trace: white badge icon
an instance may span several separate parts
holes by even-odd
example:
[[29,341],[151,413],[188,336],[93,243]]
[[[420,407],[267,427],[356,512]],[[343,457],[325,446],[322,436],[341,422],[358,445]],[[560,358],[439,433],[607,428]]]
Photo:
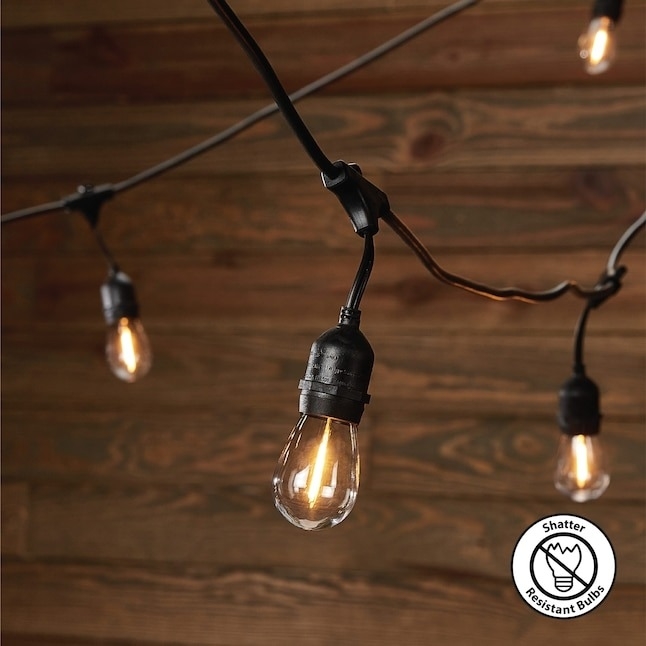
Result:
[[519,539],[512,556],[512,574],[515,585],[522,599],[535,610],[547,616],[566,619],[583,615],[597,607],[605,598],[613,585],[616,571],[616,563],[613,548],[605,534],[592,522],[584,518],[569,514],[562,514],[541,519],[528,528]]

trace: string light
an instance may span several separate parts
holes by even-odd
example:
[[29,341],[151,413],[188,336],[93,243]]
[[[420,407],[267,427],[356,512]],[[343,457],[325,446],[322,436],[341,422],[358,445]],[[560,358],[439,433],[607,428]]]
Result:
[[312,346],[304,378],[299,385],[301,392],[299,407],[301,417],[292,431],[278,461],[273,480],[274,504],[286,519],[301,529],[314,530],[334,526],[346,518],[354,506],[358,492],[360,477],[360,461],[357,432],[365,404],[370,400],[367,391],[374,361],[372,348],[359,329],[360,310],[343,307],[338,325],[321,335]]
[[598,436],[600,428],[599,393],[597,385],[586,376],[582,368],[578,367],[574,375],[563,384],[559,394],[559,411],[558,420],[562,433],[557,452],[554,480],[556,489],[578,503],[598,498],[607,489],[610,479],[605,467],[605,460]]
[[591,21],[586,32],[581,35],[578,42],[580,56],[584,63],[585,70],[590,74],[599,74],[605,72],[615,60],[616,54],[616,44],[615,27],[621,16],[623,0],[595,0],[593,8]]
[[117,378],[130,383],[138,380],[148,373],[152,364],[152,352],[148,338],[139,317],[139,306],[131,279],[121,271],[107,245],[98,227],[102,205],[114,195],[114,189],[109,185],[95,187],[91,185],[82,185],[77,188],[77,192],[65,200],[65,208],[69,211],[77,211],[81,213],[90,226],[100,250],[108,264],[108,277],[100,289],[100,293],[107,330],[105,351],[108,365]]
[[111,370],[116,377],[127,382],[137,381],[147,374],[152,364],[152,352],[148,338],[139,317],[139,307],[132,282],[128,276],[115,267],[111,270],[107,279],[101,287],[100,292],[107,329],[106,346],[106,359]]
[[[495,288],[451,273],[440,266],[428,250],[392,211],[385,194],[363,177],[358,165],[329,161],[296,110],[293,103],[368,64],[448,17],[476,4],[478,0],[461,0],[349,64],[288,96],[263,52],[224,0],[207,0],[249,56],[273,95],[275,103],[253,114],[223,132],[121,183],[79,188],[76,193],[61,200],[10,213],[1,218],[4,223],[63,209],[80,211],[86,217],[109,264],[108,280],[100,287],[105,317],[109,327],[106,355],[113,372],[124,381],[133,381],[148,373],[152,360],[151,349],[139,318],[139,310],[132,282],[115,264],[96,226],[101,205],[113,196],[149,180],[222,143],[279,110],[322,175],[323,185],[336,195],[349,216],[356,233],[364,239],[364,255],[337,326],[323,334],[313,343],[305,375],[300,384],[299,418],[280,457],[273,481],[275,506],[290,522],[304,529],[320,529],[338,524],[350,513],[357,497],[360,475],[357,429],[365,406],[370,398],[367,391],[375,355],[359,328],[361,298],[367,285],[374,260],[373,236],[378,232],[378,219],[389,225],[435,278],[453,286],[495,300],[518,300],[531,303],[551,301],[569,292],[588,300],[577,330],[575,373],[561,388],[559,422],[563,434],[555,480],[556,488],[581,501],[599,497],[608,485],[609,477],[603,466],[597,437],[599,430],[598,387],[585,375],[581,356],[585,324],[589,311],[617,292],[626,268],[617,268],[618,259],[638,231],[646,226],[646,212],[629,227],[615,246],[602,279],[590,289],[567,280],[547,290],[536,292],[513,287]],[[584,58],[598,70],[609,65],[610,23],[604,23],[606,36],[588,43]],[[618,20],[622,3],[596,1],[593,18],[608,18],[612,23]]]

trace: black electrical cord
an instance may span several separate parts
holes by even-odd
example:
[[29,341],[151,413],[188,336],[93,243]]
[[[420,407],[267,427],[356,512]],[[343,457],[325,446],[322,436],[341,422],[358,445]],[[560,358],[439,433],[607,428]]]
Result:
[[618,290],[616,281],[612,280],[614,274],[617,270],[615,264],[620,255],[634,236],[646,223],[646,213],[641,216],[623,235],[615,247],[607,265],[613,268],[613,272],[608,272],[594,288],[585,288],[575,281],[565,281],[548,290],[538,292],[534,292],[513,287],[496,288],[470,280],[449,272],[442,268],[423,244],[393,212],[389,211],[381,217],[409,247],[433,276],[442,282],[497,301],[508,300],[517,300],[529,303],[535,303],[552,301],[570,291],[583,298],[594,298],[598,304]]
[[617,270],[617,265],[623,253],[636,234],[646,225],[646,210],[640,217],[627,229],[618,241],[610,254],[608,259],[606,272],[609,277],[615,274]]
[[[249,57],[272,93],[278,106],[295,134],[323,175],[333,180],[339,176],[340,171],[324,154],[302,120],[267,59],[258,45],[235,14],[224,0],[207,0],[233,34]],[[447,284],[496,300],[518,300],[531,303],[545,302],[553,300],[571,291],[582,297],[597,296],[606,292],[614,294],[615,287],[613,283],[598,285],[591,290],[584,288],[575,281],[565,281],[548,290],[537,292],[532,292],[513,287],[497,288],[475,282],[444,270],[435,260],[424,246],[404,224],[390,211],[380,215],[411,248],[434,276]],[[361,284],[356,281],[349,297],[348,303]],[[365,288],[365,283],[359,294],[359,300]]]
[[[338,169],[323,153],[293,106],[294,102],[361,68],[418,35],[430,27],[478,2],[480,0],[462,0],[437,13],[368,53],[291,95],[287,95],[263,53],[231,9],[223,0],[207,0],[241,44],[268,85],[278,104],[267,106],[211,138],[118,184],[102,186],[104,199],[135,186],[179,165],[229,139],[280,109],[317,166],[330,177],[336,177]],[[532,292],[512,287],[496,288],[475,282],[444,270],[417,238],[395,214],[390,211],[380,215],[418,257],[431,274],[444,283],[496,300],[518,300],[531,303],[551,301],[570,291],[584,298],[610,296],[616,289],[612,281],[597,285],[591,289],[582,287],[575,281],[565,281],[551,289],[540,292]],[[79,195],[72,195],[65,199],[13,212],[2,217],[2,223],[63,209],[78,208]],[[646,212],[622,235],[608,260],[606,277],[611,278],[616,270],[616,264],[624,250],[636,234],[646,223]],[[360,299],[366,286],[359,279],[361,267],[347,301]],[[373,242],[366,240],[365,259],[367,246]]]
[[[467,8],[480,2],[482,0],[460,0],[418,23],[412,27],[343,66],[290,94],[289,99],[295,103],[356,72],[420,35],[432,27]],[[266,118],[279,112],[278,106],[273,103],[265,106],[227,129],[163,162],[114,185],[116,193],[127,190],[172,169],[229,140]]]
[[46,203],[14,211],[3,215],[0,223],[5,224],[13,221],[46,214],[52,212],[56,212],[66,208],[65,200],[57,200],[59,201]]
[[[432,27],[476,4],[482,0],[460,0],[432,15],[389,40],[343,66],[307,85],[289,95],[290,102],[295,103],[358,71],[420,35]],[[112,186],[114,194],[131,189],[181,165],[231,139],[238,134],[247,130],[257,123],[279,111],[278,105],[272,103],[260,109],[221,132],[178,154],[162,162],[140,172]],[[3,216],[1,220],[3,224],[15,220],[48,213],[68,208],[66,200],[52,202],[11,212]]]
[[583,358],[583,347],[587,320],[590,312],[594,307],[591,301],[588,301],[585,306],[577,322],[574,334],[575,343],[574,348],[574,373],[582,376],[585,372],[585,368]]
[[346,308],[353,310],[359,310],[361,300],[368,283],[374,262],[374,243],[372,234],[368,234],[364,236],[364,252],[353,284],[348,295],[346,304]]
[[99,247],[103,255],[106,260],[111,274],[115,274],[119,273],[120,269],[118,265],[108,247],[98,227],[94,226],[93,225],[92,230]]
[[207,0],[209,4],[215,11],[243,49],[266,84],[282,114],[308,154],[320,171],[331,177],[335,177],[338,172],[330,159],[325,155],[305,124],[289,97],[264,53],[242,23],[224,0]]

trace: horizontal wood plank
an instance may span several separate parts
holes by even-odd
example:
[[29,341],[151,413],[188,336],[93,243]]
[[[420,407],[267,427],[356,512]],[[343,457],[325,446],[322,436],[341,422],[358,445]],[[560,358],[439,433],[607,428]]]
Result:
[[520,642],[529,646],[563,641],[572,646],[605,646],[610,638],[628,646],[636,646],[643,641],[643,586],[617,584],[601,608],[573,622],[549,621],[524,604],[510,582],[503,583],[480,578],[418,571],[393,579],[352,572],[344,575],[293,571],[270,572],[253,568],[220,570],[205,568],[147,569],[132,567],[8,563],[4,568],[2,605],[4,630],[15,632],[133,640],[165,641],[192,644],[265,644],[269,634],[281,640],[287,634],[297,643],[326,646],[335,643],[397,644],[404,634],[407,644],[425,646],[430,642],[472,645],[475,633],[483,646]]
[[[462,91],[419,96],[332,97],[311,99],[302,105],[302,116],[329,156],[359,162],[368,176],[382,170],[398,172],[433,169],[493,169],[590,166],[594,168],[644,164],[644,93],[640,87],[584,88],[556,88],[543,89]],[[223,101],[188,104],[112,107],[102,106],[76,110],[44,108],[3,110],[4,170],[5,177],[54,173],[77,174],[79,183],[117,181],[157,163],[223,130],[263,105],[258,101]],[[178,174],[294,171],[313,167],[282,120],[275,117],[258,125],[222,150],[201,157],[173,172]]]
[[[95,399],[94,410],[78,409],[87,403],[77,396],[74,415],[70,413],[69,398],[61,398],[57,408],[44,412],[15,409],[20,405],[5,395],[2,466],[4,477],[39,482],[72,480],[77,481],[163,484],[178,483],[205,486],[266,488],[288,434],[298,417],[296,383],[285,397],[256,401],[253,407],[235,403],[225,406],[213,396],[213,412],[196,412],[194,408],[163,412],[144,412],[148,402],[130,402],[122,398]],[[489,496],[493,498],[522,498],[566,502],[553,488],[554,461],[559,434],[555,420],[556,386],[550,400],[544,405],[542,418],[506,407],[505,415],[482,417],[465,402],[462,411],[440,413],[434,403],[398,401],[383,395],[366,408],[360,431],[363,487],[383,495],[438,496]],[[600,440],[609,459],[612,484],[603,499],[620,500],[644,500],[646,461],[643,451],[643,421],[622,420],[623,409],[608,407],[604,396],[602,408],[606,415]],[[37,409],[43,405],[35,401],[31,408]],[[114,412],[115,403],[123,413]]]
[[[60,26],[99,23],[148,22],[152,19],[163,21],[178,21],[188,19],[214,19],[213,9],[206,3],[189,0],[160,0],[152,16],[150,5],[144,0],[114,0],[110,12],[104,6],[90,7],[82,0],[62,0],[54,7],[45,0],[6,0],[3,10],[3,22],[6,28],[17,28],[44,25],[55,25]],[[419,0],[405,0],[395,3],[390,0],[358,0],[351,8],[340,0],[332,0],[323,7],[316,3],[307,2],[295,4],[286,0],[276,0],[269,5],[258,0],[242,0],[235,3],[234,9],[240,16],[259,15],[321,15],[327,12],[343,12],[352,13],[358,10],[392,11],[398,8],[418,9],[422,7],[429,7],[435,10],[441,9],[446,4],[438,0],[423,3]],[[501,6],[509,4],[511,0],[489,0]]]
[[[556,448],[560,435],[556,422],[556,396],[554,402],[545,406],[545,413],[554,409],[554,418],[537,421],[518,412],[519,417],[479,418],[475,415],[470,419],[437,415],[432,405],[402,408],[380,406],[370,419],[373,488],[388,495],[396,491],[405,495],[423,491],[427,495],[441,495],[448,491],[458,495],[478,495],[486,491],[488,496],[516,496],[528,500],[534,498],[565,502],[553,487]],[[607,459],[612,483],[605,496],[622,500],[643,500],[646,480],[646,458],[643,451],[643,422],[632,423],[621,421],[619,414],[613,415],[602,397],[602,408],[606,412],[599,441]],[[593,511],[586,506],[585,513]]]
[[[345,301],[359,261],[361,242],[353,237],[354,251],[315,251],[221,250],[178,257],[119,255],[119,263],[133,279],[149,334],[185,322],[188,316],[199,322],[238,323],[242,328],[265,327],[272,320],[287,328],[311,329],[316,335],[335,324],[340,307]],[[377,242],[377,260],[362,306],[366,329],[394,329],[400,334],[460,330],[506,330],[516,332],[571,332],[582,308],[582,300],[571,293],[551,303],[534,304],[494,301],[437,282],[411,253],[379,254],[381,238],[389,245],[399,242],[392,232],[385,231]],[[27,322],[82,325],[102,333],[103,322],[98,291],[106,276],[102,258],[90,247],[89,257],[60,254],[36,260],[29,258],[3,258],[2,296],[4,309],[3,325],[7,333],[23,327]],[[498,253],[438,253],[437,260],[449,271],[495,287],[514,285],[538,292],[572,279],[591,289],[607,265],[608,251],[579,251],[567,253],[509,253],[502,250]],[[596,312],[590,321],[590,334],[603,330],[642,332],[646,324],[646,304],[643,273],[639,270],[642,246],[636,241],[637,248],[628,251],[621,260],[629,269],[621,292]],[[285,312],[298,312],[298,319],[286,318]],[[42,333],[34,327],[33,335]]]
[[[519,536],[532,522],[556,512],[581,515],[581,504],[558,500],[542,503],[527,500],[509,501],[492,499],[458,500],[436,496],[426,498],[410,493],[391,495],[364,485],[354,511],[342,525],[313,539],[305,532],[298,533],[273,509],[267,476],[265,486],[255,493],[242,487],[217,490],[207,484],[203,487],[116,486],[107,484],[35,485],[32,497],[32,516],[28,554],[30,559],[74,561],[87,560],[192,563],[204,563],[223,568],[244,568],[249,562],[260,568],[293,568],[344,571],[355,570],[389,573],[420,569],[462,573],[508,581],[510,556]],[[610,538],[619,563],[631,563],[631,568],[620,568],[616,583],[645,583],[646,545],[643,501],[626,504],[605,501],[584,507],[585,518],[601,527]],[[381,476],[376,470],[373,481]]]
[[[12,378],[3,380],[3,406],[31,410],[74,407],[77,411],[96,408],[100,396],[105,406],[126,407],[134,414],[146,411],[187,409],[210,412],[214,402],[226,402],[229,408],[249,407],[250,396],[257,406],[279,401],[285,410],[293,410],[297,382],[302,376],[314,333],[291,330],[284,334],[243,330],[233,333],[210,323],[166,330],[150,330],[156,358],[154,368],[146,378],[130,386],[112,377],[104,363],[103,333],[81,328],[59,326],[40,336],[34,331],[4,333],[3,370]],[[373,401],[384,400],[391,406],[429,405],[438,413],[469,410],[473,414],[505,414],[509,411],[540,415],[553,410],[557,389],[570,373],[571,335],[548,337],[529,335],[479,335],[469,332],[407,336],[371,333],[368,324],[363,327],[377,354],[372,381]],[[644,412],[643,376],[644,372],[643,335],[593,336],[587,340],[588,372],[601,386],[606,413],[641,418]],[[37,389],[38,382],[48,384],[46,389]]]
[[[191,0],[160,0],[156,5],[153,17],[147,0],[114,0],[109,10],[102,5],[92,7],[82,0],[61,0],[54,6],[47,0],[6,0],[3,4],[3,23],[6,28],[25,27],[43,25],[75,25],[89,23],[146,22],[152,19],[175,22],[182,19],[211,18],[215,15],[208,4]],[[313,2],[294,3],[289,0],[273,0],[269,3],[258,0],[237,0],[233,5],[236,12],[241,16],[270,15],[274,16],[289,15],[305,16],[346,13],[350,15],[359,11],[394,14],[404,10],[418,12],[422,9],[436,12],[448,4],[442,0],[370,0],[357,0],[350,6],[341,0],[331,0],[323,6]],[[574,7],[579,6],[578,0],[527,0],[520,6],[516,0],[488,0],[487,5],[469,9],[473,13],[483,13],[483,9],[490,11],[506,11],[515,6],[519,10],[526,8],[534,11],[538,8]],[[634,0],[631,4],[640,5],[644,0]]]
[[[11,633],[3,631],[0,637],[4,646],[124,646],[123,640],[114,640],[98,639],[91,637],[74,637],[68,636],[35,634]],[[128,640],[128,646],[186,646],[186,642],[180,643],[179,642],[171,643],[167,641],[161,642],[152,642],[147,640],[143,642]]]
[[[292,528],[271,505],[270,479],[279,452],[297,416],[298,386],[313,339],[334,324],[358,264],[361,247],[336,199],[321,187],[318,173],[278,115],[215,150],[105,205],[100,224],[108,244],[136,285],[155,358],[151,374],[133,386],[117,381],[106,368],[98,288],[106,269],[82,217],[59,213],[2,227],[2,641],[10,646],[318,645],[594,646],[643,644],[646,579],[645,331],[644,235],[638,235],[621,261],[629,268],[621,293],[591,315],[585,350],[587,372],[601,388],[602,436],[612,482],[601,500],[582,505],[568,501],[553,487],[557,392],[571,370],[572,330],[583,302],[572,295],[542,306],[487,301],[434,282],[386,225],[377,238],[377,260],[363,306],[362,328],[375,349],[376,363],[359,435],[362,463],[361,493],[351,516],[332,532],[306,533]],[[578,0],[487,0],[300,105],[305,120],[329,157],[356,161],[447,269],[485,283],[543,289],[569,277],[589,286],[596,281],[617,238],[645,209],[646,0],[630,0],[617,32],[620,55],[609,73],[589,78],[576,54],[576,38],[589,19],[590,6]],[[59,198],[85,182],[117,182],[219,132],[268,102],[268,94],[250,64],[204,0],[115,0],[109,4],[74,0],[5,0],[2,9],[2,213]],[[331,70],[448,4],[448,0],[371,0],[315,2],[235,0],[231,6],[242,14],[290,91]],[[599,525],[611,540],[619,563],[614,589],[598,610],[572,622],[549,621],[523,604],[509,576],[510,555],[521,532],[539,518],[558,512],[582,515]]]
[[[393,210],[412,228],[418,237],[438,252],[449,249],[527,249],[550,252],[556,249],[598,248],[609,252],[615,241],[646,207],[643,166],[629,168],[566,168],[534,171],[516,170],[489,172],[439,172],[378,175],[369,179],[387,193]],[[180,179],[170,175],[136,190],[119,195],[102,208],[101,229],[115,254],[179,254],[235,247],[294,250],[299,247],[326,249],[348,249],[356,253],[360,246],[345,213],[336,199],[325,191],[316,172],[283,176],[282,178],[242,175]],[[65,255],[83,252],[95,255],[95,246],[86,223],[78,214],[57,213],[2,226],[2,257]],[[15,178],[2,183],[2,213],[62,198],[75,190],[75,177],[54,178]],[[376,240],[378,252],[405,247],[382,223],[382,233]],[[638,237],[633,244],[638,249],[642,240]]]
[[27,550],[29,511],[29,486],[23,482],[2,483],[1,496],[2,501],[1,542],[2,555],[25,555]]
[[[5,106],[79,105],[221,99],[245,96],[267,97],[266,89],[257,72],[213,14],[212,20],[165,24],[124,25],[51,28],[5,31],[2,41],[3,73],[3,102]],[[623,21],[620,32],[620,55],[611,72],[590,80],[574,50],[576,38],[586,23],[580,7],[546,8],[538,13],[532,3],[521,3],[505,11],[485,10],[450,20],[391,55],[329,88],[330,93],[341,94],[437,91],[442,88],[521,86],[540,84],[644,84],[645,76],[646,5],[629,6],[630,19]],[[286,88],[297,89],[341,66],[426,17],[426,12],[402,17],[385,14],[278,20],[274,17],[249,22],[249,28],[264,49]]]

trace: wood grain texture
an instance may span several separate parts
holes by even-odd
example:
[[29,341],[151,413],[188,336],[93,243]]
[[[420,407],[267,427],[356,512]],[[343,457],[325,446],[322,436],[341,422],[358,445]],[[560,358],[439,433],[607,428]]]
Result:
[[[42,413],[14,409],[10,401],[5,405],[3,438],[3,474],[8,478],[44,483],[50,480],[168,485],[174,483],[207,487],[267,487],[280,452],[297,417],[296,392],[274,404],[262,402],[254,411],[235,404],[225,411],[186,414],[185,410],[148,414],[134,410],[127,420],[104,403],[105,410],[78,411],[74,414],[55,408]],[[421,403],[398,403],[384,397],[367,408],[360,433],[364,486],[388,496],[409,496],[442,496],[449,490],[453,496],[489,496],[493,498],[523,498],[565,503],[553,490],[552,479],[558,432],[552,412],[556,406],[556,391],[540,417],[479,416],[474,410],[470,417],[454,413],[438,413],[433,405]],[[604,497],[611,500],[644,500],[645,460],[642,449],[644,422],[622,419],[620,412],[604,405],[605,419],[601,440],[611,460],[612,485]],[[59,430],[53,435],[50,430],[53,424]]]
[[[473,169],[544,168],[555,165],[568,168],[637,165],[644,163],[643,113],[646,102],[642,88],[630,87],[582,88],[558,87],[545,89],[461,91],[418,96],[388,96],[315,98],[301,105],[302,116],[330,157],[359,162],[368,176],[381,170],[397,172],[443,169]],[[262,106],[262,101],[222,101],[142,106],[98,106],[77,111],[52,108],[8,109],[3,112],[4,164],[5,179],[20,174],[75,173],[80,182],[116,181],[145,169],[221,131]],[[275,117],[256,126],[220,151],[198,158],[174,172],[179,175],[202,173],[274,172],[312,169],[311,163],[283,121]]]
[[[405,633],[407,643],[425,645],[430,641],[472,645],[475,633],[483,646],[505,643],[540,643],[562,641],[575,646],[606,645],[608,631],[624,645],[636,646],[643,641],[644,586],[618,584],[600,609],[575,622],[548,621],[521,602],[512,584],[476,577],[430,572],[404,573],[395,581],[350,571],[343,574],[293,570],[267,571],[254,568],[220,570],[206,567],[144,569],[134,566],[109,567],[87,564],[70,565],[11,563],[5,567],[2,599],[6,631],[36,634],[54,631],[77,638],[110,636],[125,640],[180,641],[185,644],[282,644],[286,636],[300,643],[327,646],[336,643],[396,644]],[[468,607],[457,622],[455,612]],[[103,610],[110,607],[109,619]]]
[[[495,254],[499,249],[540,251],[548,255],[554,251],[597,248],[608,253],[616,240],[646,207],[646,191],[643,166],[620,168],[557,168],[545,170],[450,171],[398,174],[379,173],[369,179],[387,193],[393,210],[436,252],[452,249],[482,251],[484,245]],[[298,249],[350,250],[356,255],[361,247],[346,215],[337,200],[325,191],[315,170],[284,175],[283,181],[247,174],[177,179],[172,173],[142,189],[124,193],[104,206],[100,227],[117,255],[183,254],[243,247],[273,249],[277,255]],[[87,224],[78,214],[59,213],[3,226],[2,258],[36,255],[41,258],[82,253],[92,256],[95,248]],[[57,200],[75,191],[75,177],[27,179],[15,178],[3,182],[2,213],[16,210],[32,204]],[[402,243],[382,223],[380,235],[376,239],[379,269],[383,250],[404,250]],[[638,250],[643,239],[636,239],[634,245]],[[631,272],[627,284],[636,279]]]
[[[156,5],[153,17],[147,0],[115,0],[109,10],[101,4],[95,6],[81,0],[60,0],[54,8],[47,0],[6,0],[3,4],[3,24],[5,28],[48,25],[73,25],[89,23],[135,22],[148,22],[152,19],[163,21],[173,21],[200,18],[214,18],[213,10],[205,3],[192,0],[160,0]],[[323,6],[314,2],[293,3],[288,0],[273,0],[269,3],[258,0],[239,0],[234,3],[235,12],[242,16],[269,15],[307,16],[312,15],[322,17],[326,14],[352,14],[358,11],[377,14],[382,13],[394,14],[419,10],[436,11],[445,7],[447,3],[441,0],[396,0],[358,0],[350,6],[341,0],[331,0]],[[513,7],[522,11],[525,7],[514,0],[487,0],[487,11],[507,11]],[[580,7],[578,0],[543,0],[539,8]],[[536,13],[536,2],[526,2],[527,9]],[[483,13],[483,6],[471,8],[470,13]],[[631,5],[641,6],[644,0],[632,0]],[[583,20],[587,15],[582,11]]]
[[[160,27],[158,22],[140,25],[125,24],[19,30],[7,33],[3,39],[3,86],[6,106],[75,105],[218,99],[240,96],[268,96],[259,75],[214,15],[212,19]],[[580,7],[552,8],[538,13],[521,3],[503,11],[484,8],[481,13],[470,13],[443,24],[360,73],[331,86],[327,91],[336,94],[372,93],[376,87],[382,92],[434,91],[450,87],[531,85],[549,82],[589,84],[587,75],[573,51],[574,37],[584,26]],[[267,54],[286,88],[294,90],[340,67],[425,18],[426,12],[400,18],[381,14],[276,21],[276,16],[251,22],[247,25]],[[611,75],[599,75],[594,84],[644,83],[646,68],[643,64],[646,29],[646,6],[630,5],[629,16],[621,27],[621,54]],[[547,31],[550,35],[550,51],[536,57]],[[307,56],[313,64],[302,66],[302,56]]]
[[2,512],[1,527],[1,543],[2,555],[24,555],[27,550],[27,541],[30,503],[29,498],[29,488],[27,484],[21,482],[3,483],[1,494],[2,501],[1,508]]
[[[34,487],[28,556],[33,559],[68,561],[72,559],[172,563],[198,562],[222,568],[244,568],[250,563],[261,568],[295,568],[345,572],[362,570],[394,579],[400,571],[434,571],[488,577],[508,582],[510,558],[519,535],[537,519],[550,515],[554,504],[549,495],[546,502],[484,498],[457,501],[437,495],[428,498],[415,493],[393,496],[364,483],[359,503],[349,518],[334,532],[323,532],[314,539],[306,533],[295,533],[270,504],[269,472],[262,487],[254,489],[240,487],[238,478],[236,488],[216,489],[206,482],[205,486],[114,485],[106,481],[95,484],[38,485]],[[646,524],[640,512],[644,502],[620,503],[607,501],[586,511],[585,518],[603,527],[613,544],[618,563],[631,563],[631,568],[620,568],[616,583],[646,583]],[[580,514],[581,506],[563,499],[561,513]],[[384,474],[375,469],[372,482],[385,482]]]
[[[629,268],[621,292],[591,316],[586,344],[586,371],[601,387],[602,441],[610,459],[611,485],[602,499],[582,506],[568,501],[552,487],[558,386],[570,375],[573,327],[583,302],[572,296],[542,307],[486,301],[435,283],[385,225],[376,239],[376,264],[362,307],[362,328],[377,352],[371,394],[359,431],[362,483],[356,507],[344,524],[328,532],[298,532],[271,505],[270,480],[279,451],[297,417],[298,386],[312,341],[335,322],[358,264],[361,245],[336,199],[321,187],[319,175],[279,117],[273,117],[228,144],[104,205],[100,226],[116,258],[135,282],[155,357],[152,373],[139,383],[127,386],[112,377],[104,362],[104,331],[98,292],[106,270],[85,222],[77,215],[59,213],[2,227],[2,378],[3,644],[24,646],[385,645],[638,646],[646,637],[646,478],[644,390],[646,309],[643,234],[621,259]],[[608,74],[584,77],[574,46],[590,9],[578,0],[488,0],[301,106],[305,119],[329,156],[359,162],[368,178],[388,193],[392,206],[448,269],[485,282],[541,289],[569,277],[593,285],[620,233],[646,208],[645,157],[646,1],[630,0],[619,28],[619,59]],[[252,68],[203,0],[84,2],[77,0],[5,0],[2,10],[2,213],[61,198],[83,182],[117,182],[210,136],[268,102]],[[352,3],[234,0],[291,91],[440,8],[440,0],[358,0]],[[515,591],[509,573],[510,556],[521,532],[539,518],[561,512],[585,516],[608,533],[618,558],[616,586],[598,610],[574,621],[553,621],[530,610]]]
[[[318,333],[291,330],[284,334],[231,334],[209,323],[164,331],[151,329],[151,339],[156,351],[155,371],[146,380],[129,386],[115,380],[104,365],[103,332],[59,326],[41,337],[30,331],[7,335],[3,369],[12,376],[3,390],[3,401],[6,408],[41,410],[72,406],[81,411],[96,407],[98,396],[110,406],[126,406],[132,415],[148,410],[179,410],[186,406],[193,412],[213,410],[213,402],[225,402],[228,408],[248,407],[250,392],[255,406],[269,405],[278,398],[288,411],[293,410],[297,382],[302,376],[311,344]],[[401,407],[410,402],[432,406],[437,413],[468,409],[475,414],[497,415],[512,410],[528,415],[553,411],[556,390],[570,374],[571,335],[548,337],[529,335],[478,335],[471,332],[407,336],[373,333],[367,325],[366,331],[377,354],[371,389],[373,397]],[[644,393],[641,387],[645,357],[639,352],[644,336],[592,337],[588,342],[588,372],[602,384],[605,410],[640,419],[644,411]],[[35,390],[38,382],[47,384],[47,389]]]
[[[286,329],[307,327],[316,336],[336,323],[339,309],[345,300],[359,261],[359,247],[352,252],[323,250],[309,253],[304,251],[225,250],[182,256],[155,256],[119,255],[120,264],[134,280],[144,319],[154,335],[159,326],[185,322],[187,314],[201,322],[264,326],[269,319],[283,316],[286,311],[299,312],[299,321],[285,320]],[[582,300],[570,294],[553,303],[538,306],[519,302],[500,303],[436,282],[412,255],[392,254],[381,255],[377,243],[377,259],[363,307],[366,330],[396,328],[401,334],[439,330],[511,330],[523,333],[545,331],[571,332],[582,308]],[[101,330],[99,288],[106,278],[103,262],[90,250],[90,256],[44,257],[35,263],[29,258],[3,258],[3,300],[6,308],[3,322],[7,333],[31,320],[60,324],[84,325]],[[553,254],[502,252],[438,253],[437,259],[447,270],[492,286],[517,286],[541,292],[571,278],[592,289],[607,264],[608,252],[583,251]],[[641,332],[646,321],[646,300],[644,296],[645,277],[636,266],[626,277],[624,290],[612,300],[613,307],[603,308],[591,318],[590,332]],[[622,259],[629,264],[639,262],[639,250],[632,250]],[[312,305],[302,308],[304,288]],[[394,234],[384,231],[383,238],[394,244]]]

